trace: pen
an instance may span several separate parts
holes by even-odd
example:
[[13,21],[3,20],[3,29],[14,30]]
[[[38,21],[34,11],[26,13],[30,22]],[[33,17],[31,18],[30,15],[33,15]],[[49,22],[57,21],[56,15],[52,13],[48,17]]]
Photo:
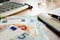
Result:
[[47,14],[54,18],[59,20],[60,22],[60,16],[53,14]]

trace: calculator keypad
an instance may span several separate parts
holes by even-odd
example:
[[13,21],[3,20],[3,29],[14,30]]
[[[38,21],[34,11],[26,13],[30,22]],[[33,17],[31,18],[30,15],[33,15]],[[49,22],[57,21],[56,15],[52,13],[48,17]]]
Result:
[[20,7],[25,6],[24,4],[13,2],[4,2],[6,3],[2,3],[4,4],[0,6],[0,13],[1,13],[13,10]]

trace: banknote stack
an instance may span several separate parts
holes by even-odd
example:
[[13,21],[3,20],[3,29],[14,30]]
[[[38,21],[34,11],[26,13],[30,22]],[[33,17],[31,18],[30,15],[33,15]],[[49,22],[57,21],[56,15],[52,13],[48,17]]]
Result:
[[[8,17],[4,19],[1,19],[1,21],[0,21],[0,40],[46,40],[46,39],[44,39],[45,37],[42,36],[43,34],[46,36],[44,33],[44,32],[42,32],[42,30],[40,28],[41,27],[41,24],[38,23],[37,16],[30,16],[30,15],[27,15],[25,14],[25,15],[20,15],[20,16],[11,16],[11,17]],[[43,34],[42,33],[43,33]],[[42,34],[42,35],[41,35]]]

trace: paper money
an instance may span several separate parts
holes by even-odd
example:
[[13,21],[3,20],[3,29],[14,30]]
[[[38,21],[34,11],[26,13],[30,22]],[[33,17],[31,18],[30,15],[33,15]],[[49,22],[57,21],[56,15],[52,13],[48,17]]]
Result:
[[38,30],[38,26],[39,28],[38,24],[37,20],[38,21],[36,16],[32,17],[34,16],[24,15],[20,15],[22,16],[15,16],[9,17],[5,19],[3,19],[1,20],[1,24],[12,25],[13,25],[19,28],[20,29],[25,31],[29,33],[29,34],[35,38],[37,38],[37,40],[40,40],[40,35],[39,31],[41,30]]
[[4,31],[4,30],[8,28],[8,25],[0,25],[0,33]]
[[0,40],[36,40],[36,38],[32,37],[29,33],[20,29],[13,25],[10,25],[7,29],[0,33]]
[[22,33],[24,34],[20,34],[15,37],[14,37],[9,40],[38,40],[27,33]]

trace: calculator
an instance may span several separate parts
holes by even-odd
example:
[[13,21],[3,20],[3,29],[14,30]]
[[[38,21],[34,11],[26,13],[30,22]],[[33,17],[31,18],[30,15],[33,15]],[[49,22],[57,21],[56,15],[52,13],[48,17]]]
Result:
[[25,9],[31,8],[33,7],[29,7],[31,6],[25,3],[24,4],[20,3],[14,2],[7,1],[9,2],[5,2],[0,5],[0,18],[8,16],[16,13],[21,11]]

